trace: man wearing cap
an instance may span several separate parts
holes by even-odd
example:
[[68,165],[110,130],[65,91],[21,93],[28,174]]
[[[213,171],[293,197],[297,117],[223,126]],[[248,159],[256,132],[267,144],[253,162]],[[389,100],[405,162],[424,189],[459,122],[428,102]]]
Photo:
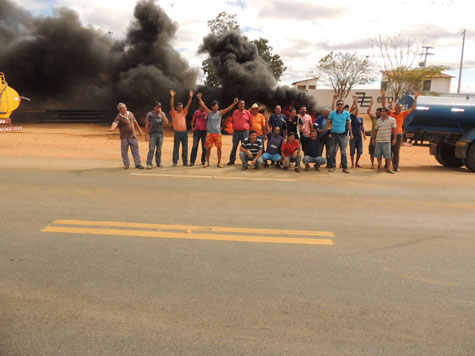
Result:
[[163,140],[163,123],[168,124],[168,121],[165,115],[161,109],[161,103],[157,101],[154,106],[153,111],[148,112],[145,119],[145,141],[149,141],[149,151],[147,157],[147,170],[152,169],[152,161],[155,152],[155,159],[157,167],[161,167],[161,156]]
[[258,138],[262,141],[263,145],[265,143],[264,142],[267,137],[267,130],[265,117],[260,113],[258,112],[259,110],[259,105],[255,102],[250,109],[251,117],[251,121],[250,130],[255,130],[257,133]]
[[233,131],[233,137],[232,142],[233,144],[229,160],[227,166],[234,165],[236,158],[236,154],[240,141],[242,145],[242,143],[249,135],[249,131],[251,119],[251,115],[249,111],[245,109],[245,100],[240,100],[238,104],[238,109],[234,110],[232,115]]
[[204,109],[202,105],[200,105],[199,109],[194,112],[191,124],[194,131],[193,134],[193,144],[191,152],[190,162],[190,166],[194,165],[197,155],[199,143],[201,140],[201,148],[202,152],[201,157],[201,162],[203,166],[206,161],[206,149],[205,144],[207,132],[207,128],[208,114]]
[[374,150],[375,146],[373,142],[373,140],[375,133],[375,126],[377,121],[381,116],[381,114],[382,108],[377,108],[375,114],[373,115],[371,111],[372,107],[374,104],[374,98],[372,98],[370,105],[367,111],[368,116],[371,120],[372,124],[371,135],[370,141],[368,149],[370,154],[371,168],[372,169],[374,169]]
[[180,142],[182,146],[182,160],[184,166],[188,166],[188,135],[186,125],[186,116],[188,112],[191,102],[193,96],[193,92],[194,91],[190,90],[189,95],[189,99],[187,104],[184,109],[182,103],[178,103],[175,110],[174,104],[175,90],[170,90],[171,99],[170,102],[170,113],[172,117],[172,121],[174,130],[174,136],[173,157],[172,155],[173,163],[173,167],[176,167],[178,162]]
[[137,138],[136,139],[135,128],[137,129],[139,135],[143,134],[133,113],[128,111],[126,105],[120,102],[117,106],[119,113],[114,120],[111,126],[108,130],[113,131],[117,126],[119,128],[121,143],[121,154],[125,170],[129,168],[129,163],[128,148],[130,146],[136,169],[144,169],[141,163]]

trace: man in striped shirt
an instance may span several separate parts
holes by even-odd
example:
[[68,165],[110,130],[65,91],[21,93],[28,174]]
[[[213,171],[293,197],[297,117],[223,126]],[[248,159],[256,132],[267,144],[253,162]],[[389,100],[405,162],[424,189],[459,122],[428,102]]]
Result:
[[396,120],[389,116],[389,111],[390,112],[388,108],[382,108],[381,113],[381,118],[378,119],[375,126],[375,133],[373,139],[373,143],[375,146],[374,155],[377,159],[378,165],[378,172],[382,172],[382,156],[384,156],[386,163],[386,172],[393,174],[394,173],[391,169],[391,135],[393,135],[392,145],[395,145],[396,141]]
[[257,133],[255,130],[251,130],[248,138],[244,139],[241,145],[239,155],[242,162],[242,170],[247,170],[249,166],[249,160],[255,167],[255,169],[259,169],[259,168],[263,163],[261,156],[263,152],[263,142],[257,137]]

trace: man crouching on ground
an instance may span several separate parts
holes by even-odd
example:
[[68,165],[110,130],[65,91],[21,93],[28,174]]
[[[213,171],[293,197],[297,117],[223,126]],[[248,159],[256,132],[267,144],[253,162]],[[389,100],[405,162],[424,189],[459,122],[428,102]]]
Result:
[[128,111],[126,106],[124,103],[120,103],[116,106],[119,112],[108,131],[113,131],[117,126],[119,128],[121,143],[121,154],[124,166],[124,169],[128,169],[130,164],[129,163],[128,148],[130,146],[136,169],[144,169],[141,162],[138,143],[135,132],[135,127],[137,130],[139,135],[141,136],[142,132],[137,122],[133,113]]
[[261,140],[257,138],[257,133],[255,130],[251,130],[248,138],[245,138],[241,145],[239,154],[242,162],[242,170],[247,170],[249,166],[249,160],[256,167],[254,168],[258,170],[263,163],[261,156],[263,152],[263,144]]

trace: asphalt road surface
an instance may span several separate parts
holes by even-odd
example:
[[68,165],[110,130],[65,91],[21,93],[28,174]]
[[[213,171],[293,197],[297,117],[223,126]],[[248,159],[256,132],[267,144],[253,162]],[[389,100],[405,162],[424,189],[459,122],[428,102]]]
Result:
[[347,175],[342,173],[278,171],[274,169],[241,171],[237,168],[198,168],[160,168],[149,171],[114,168],[75,169],[1,168],[0,293],[0,356],[115,355],[475,355],[475,174],[441,168],[427,173],[415,169],[394,175],[363,170]]

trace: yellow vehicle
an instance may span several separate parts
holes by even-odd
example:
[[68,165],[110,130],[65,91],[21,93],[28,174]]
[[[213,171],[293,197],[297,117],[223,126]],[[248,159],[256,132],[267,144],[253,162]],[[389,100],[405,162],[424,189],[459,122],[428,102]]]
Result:
[[21,98],[16,90],[8,86],[8,84],[6,81],[4,73],[0,73],[0,124],[9,124],[11,129],[11,121],[10,117],[11,113],[19,107],[21,100]]

